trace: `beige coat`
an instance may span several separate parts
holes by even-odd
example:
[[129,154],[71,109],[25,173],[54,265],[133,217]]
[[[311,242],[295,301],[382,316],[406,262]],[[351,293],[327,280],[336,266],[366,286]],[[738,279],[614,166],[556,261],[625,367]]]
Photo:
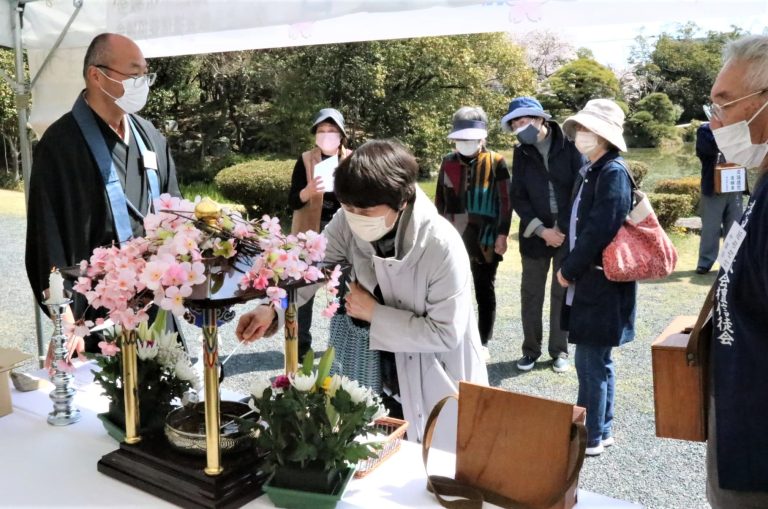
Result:
[[[434,206],[418,186],[415,203],[406,207],[398,227],[395,258],[383,258],[376,256],[373,245],[354,236],[341,208],[323,232],[328,240],[326,260],[338,262],[352,262],[354,279],[372,293],[378,283],[385,303],[376,305],[370,329],[370,349],[394,352],[404,413],[410,424],[408,439],[421,441],[427,417],[435,404],[445,396],[458,392],[458,380],[464,380],[487,385],[487,370],[480,353],[481,345],[473,308],[469,259],[461,237],[453,226],[438,214]],[[435,446],[450,449],[456,439],[455,407],[446,407],[436,430]]]
[[[293,214],[291,232],[293,235],[311,230],[316,232],[320,231],[323,200],[323,194],[316,194],[311,197],[302,208],[295,210]],[[322,153],[319,147],[315,147],[312,149],[302,153],[302,160],[306,170],[307,182],[311,182],[314,178],[314,169],[315,165],[322,161]],[[339,150],[339,162],[350,155],[352,151],[342,146]]]

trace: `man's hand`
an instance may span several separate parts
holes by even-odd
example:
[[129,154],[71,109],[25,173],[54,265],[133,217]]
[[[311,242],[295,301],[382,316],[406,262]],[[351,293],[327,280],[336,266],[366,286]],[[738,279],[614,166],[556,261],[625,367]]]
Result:
[[540,236],[545,242],[547,246],[554,247],[559,247],[563,243],[565,239],[565,235],[561,232],[556,228],[546,228],[541,232]]
[[262,338],[276,317],[276,312],[271,306],[265,305],[261,305],[251,311],[246,313],[240,317],[236,330],[236,335],[239,340],[249,342]]
[[507,235],[498,235],[495,244],[495,253],[503,257],[508,248],[507,241]]
[[570,285],[570,282],[564,278],[560,270],[559,269],[556,275],[558,283],[563,287],[566,288]]
[[345,303],[346,313],[350,316],[370,323],[372,319],[375,306],[377,302],[375,298],[366,290],[356,282],[353,282],[348,285],[348,291],[345,297]]
[[325,189],[322,177],[318,176],[308,183],[306,187],[301,190],[299,196],[302,202],[307,203],[315,194],[323,194],[325,191]]

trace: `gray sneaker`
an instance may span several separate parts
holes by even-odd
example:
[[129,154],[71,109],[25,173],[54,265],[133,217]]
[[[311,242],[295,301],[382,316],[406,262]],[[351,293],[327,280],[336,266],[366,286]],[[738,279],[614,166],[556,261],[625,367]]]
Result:
[[534,366],[536,359],[528,356],[523,356],[517,361],[516,365],[519,371],[527,371],[531,370]]
[[563,372],[568,371],[570,367],[570,362],[565,358],[559,357],[555,359],[554,358],[552,366],[553,371],[560,373]]

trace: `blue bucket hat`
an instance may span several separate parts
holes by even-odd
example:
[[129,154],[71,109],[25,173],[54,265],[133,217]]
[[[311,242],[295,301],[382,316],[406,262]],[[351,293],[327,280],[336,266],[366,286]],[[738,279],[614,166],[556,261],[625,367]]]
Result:
[[333,108],[323,108],[314,117],[310,133],[315,134],[318,125],[323,122],[329,120],[333,122],[340,129],[342,136],[346,137],[347,135],[345,131],[343,115],[337,110]]
[[545,112],[540,102],[536,99],[532,97],[519,97],[512,100],[509,105],[507,114],[502,117],[501,122],[502,130],[506,132],[512,132],[509,122],[514,119],[527,116],[534,117],[540,117],[546,120],[551,119],[551,115]]

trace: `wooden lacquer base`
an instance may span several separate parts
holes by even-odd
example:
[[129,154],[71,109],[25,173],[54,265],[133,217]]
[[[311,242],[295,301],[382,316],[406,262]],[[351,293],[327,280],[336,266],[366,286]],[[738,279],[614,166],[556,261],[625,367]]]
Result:
[[108,476],[182,507],[199,508],[229,508],[240,507],[263,493],[261,488],[267,477],[262,468],[262,458],[253,451],[239,452],[225,458],[223,472],[216,476],[205,475],[206,458],[183,454],[172,450],[163,436],[155,438],[145,438],[136,445],[120,444],[120,448],[102,457],[97,466],[98,471]]

